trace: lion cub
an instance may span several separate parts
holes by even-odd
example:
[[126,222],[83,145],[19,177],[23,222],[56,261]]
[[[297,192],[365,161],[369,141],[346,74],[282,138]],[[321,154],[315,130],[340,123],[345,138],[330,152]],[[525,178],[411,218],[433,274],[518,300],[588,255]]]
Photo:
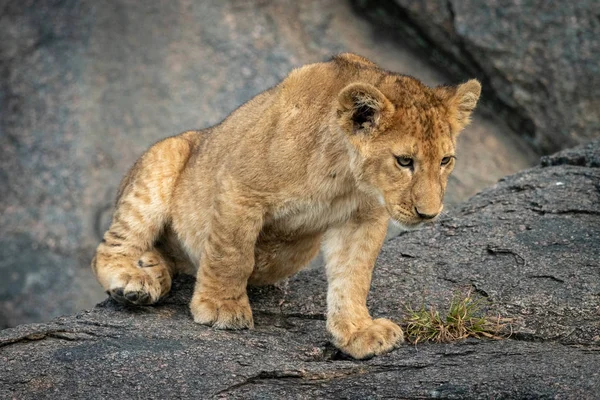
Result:
[[110,229],[106,232],[91,265],[98,281],[116,301],[141,305],[154,304],[169,291],[174,273],[197,273],[197,281],[190,307],[195,322],[225,329],[253,328],[253,319],[246,286],[272,284],[304,268],[322,247],[325,256],[328,285],[327,327],[337,348],[358,359],[390,351],[404,340],[401,327],[386,319],[372,319],[366,306],[372,271],[390,219],[410,228],[433,220],[440,213],[447,179],[454,166],[457,134],[467,125],[480,95],[480,84],[474,79],[456,87],[427,87],[414,78],[386,71],[365,58],[348,53],[335,56],[330,62],[313,64],[294,70],[281,83],[250,100],[216,126],[200,131],[190,131],[156,143],[139,159],[121,183]]

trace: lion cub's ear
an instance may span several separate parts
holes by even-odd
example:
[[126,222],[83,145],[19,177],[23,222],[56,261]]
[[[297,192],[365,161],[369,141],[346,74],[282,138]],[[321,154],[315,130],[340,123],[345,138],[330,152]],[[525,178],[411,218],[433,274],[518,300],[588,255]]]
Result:
[[350,134],[375,135],[386,128],[389,117],[394,113],[394,107],[384,94],[375,87],[366,83],[354,83],[347,86],[339,93],[338,98],[339,106],[338,110],[339,122],[342,128]]
[[451,123],[453,127],[454,134],[458,134],[462,129],[470,123],[471,119],[471,115],[476,106],[481,93],[481,85],[476,79],[472,79],[456,87],[454,94],[449,98],[449,103],[451,111]]

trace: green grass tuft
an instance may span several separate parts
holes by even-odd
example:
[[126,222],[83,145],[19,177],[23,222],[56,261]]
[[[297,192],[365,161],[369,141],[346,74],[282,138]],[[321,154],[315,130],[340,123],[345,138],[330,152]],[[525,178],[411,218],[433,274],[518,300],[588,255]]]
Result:
[[466,295],[458,293],[453,297],[447,312],[443,315],[433,307],[426,309],[424,305],[417,310],[407,307],[403,323],[407,340],[414,344],[426,341],[431,341],[441,343],[446,343],[464,339],[470,337],[496,339],[501,339],[510,336],[510,325],[511,319],[482,315],[481,302],[472,298],[470,290]]

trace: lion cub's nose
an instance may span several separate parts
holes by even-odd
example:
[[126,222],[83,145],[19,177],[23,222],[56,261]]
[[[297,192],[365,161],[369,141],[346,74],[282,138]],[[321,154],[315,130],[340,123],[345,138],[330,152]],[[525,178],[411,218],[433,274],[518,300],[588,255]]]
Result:
[[418,216],[423,219],[428,220],[435,218],[439,213],[440,212],[430,213],[420,212],[418,208],[416,207],[415,206],[415,211]]

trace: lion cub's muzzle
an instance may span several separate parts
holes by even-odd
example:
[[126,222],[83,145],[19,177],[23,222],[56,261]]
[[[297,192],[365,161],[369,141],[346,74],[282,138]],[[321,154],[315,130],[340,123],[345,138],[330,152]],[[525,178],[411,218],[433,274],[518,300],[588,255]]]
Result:
[[433,222],[441,213],[443,209],[443,205],[436,208],[428,207],[421,207],[415,206],[414,211],[416,216],[420,222]]
[[435,212],[424,210],[419,210],[416,206],[414,210],[418,218],[425,221],[432,220],[437,217],[440,213],[441,209],[439,211]]

